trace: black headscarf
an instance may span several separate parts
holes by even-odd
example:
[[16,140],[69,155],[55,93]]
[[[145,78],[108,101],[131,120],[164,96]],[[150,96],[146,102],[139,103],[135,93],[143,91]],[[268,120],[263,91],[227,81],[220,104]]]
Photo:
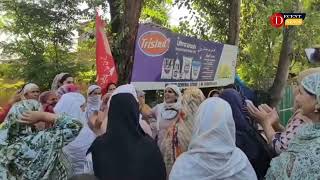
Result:
[[241,96],[236,90],[232,89],[225,89],[220,95],[220,97],[228,102],[231,106],[236,129],[236,143],[237,147],[241,149],[245,153],[254,169],[257,175],[258,179],[263,179],[269,167],[270,162],[275,153],[271,149],[267,143],[264,139],[254,127],[252,123],[250,122],[249,117],[246,110],[246,104],[244,100]]
[[139,124],[139,106],[137,101],[132,94],[124,93],[112,96],[109,109],[107,130],[105,134],[96,139],[89,150],[92,152],[93,166],[95,176],[102,180],[166,180],[166,174],[165,165],[160,151],[154,140],[144,133]]

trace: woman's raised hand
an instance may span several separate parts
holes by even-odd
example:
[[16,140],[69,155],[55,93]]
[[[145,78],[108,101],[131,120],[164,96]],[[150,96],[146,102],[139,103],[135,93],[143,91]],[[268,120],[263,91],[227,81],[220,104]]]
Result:
[[258,107],[257,107],[254,105],[249,103],[247,104],[248,110],[250,114],[259,124],[264,125],[271,125],[275,124],[279,122],[279,119],[278,114],[275,108],[272,108],[265,104],[263,104]]

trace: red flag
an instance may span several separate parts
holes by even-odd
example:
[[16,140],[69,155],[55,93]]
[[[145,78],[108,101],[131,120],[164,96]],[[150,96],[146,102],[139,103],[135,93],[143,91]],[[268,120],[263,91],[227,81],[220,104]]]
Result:
[[97,80],[97,84],[102,88],[102,92],[104,95],[107,91],[106,87],[107,88],[108,84],[113,83],[117,83],[118,79],[118,75],[116,71],[116,67],[115,64],[110,48],[108,40],[104,31],[105,23],[101,18],[101,16],[97,11],[96,18],[96,58]]

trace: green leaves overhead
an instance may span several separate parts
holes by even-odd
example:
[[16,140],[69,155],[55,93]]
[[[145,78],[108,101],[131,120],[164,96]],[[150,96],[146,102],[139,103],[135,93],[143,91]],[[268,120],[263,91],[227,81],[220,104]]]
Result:
[[11,36],[10,40],[1,42],[1,46],[4,55],[9,56],[17,57],[13,63],[20,73],[16,73],[16,78],[21,78],[27,81],[31,81],[37,83],[43,88],[49,88],[51,83],[50,82],[57,73],[64,71],[72,73],[76,73],[80,68],[80,64],[75,62],[74,60],[76,56],[71,53],[72,46],[74,45],[73,36],[74,38],[74,31],[78,24],[78,20],[81,16],[82,12],[78,8],[79,1],[75,0],[71,0],[67,1],[63,0],[34,1],[30,0],[21,1],[17,0],[7,0],[1,2],[1,8],[3,15],[3,21],[0,31],[5,33]]
[[[259,89],[268,89],[272,84],[278,64],[280,51],[282,43],[282,34],[283,28],[276,29],[270,26],[269,17],[276,12],[304,12],[307,14],[303,25],[296,27],[296,35],[294,39],[294,50],[291,56],[291,62],[290,71],[296,74],[303,69],[313,65],[309,65],[303,49],[310,47],[315,44],[320,44],[320,13],[319,15],[320,4],[320,0],[310,0],[302,1],[292,0],[288,1],[242,0],[241,6],[240,27],[240,34],[239,53],[237,65],[237,71],[240,76],[254,88]],[[174,31],[206,40],[216,41],[226,43],[229,29],[229,12],[231,0],[224,1],[220,0],[175,0],[174,4],[187,7],[194,18],[195,24],[191,24],[189,19],[183,19],[179,27],[174,29]]]

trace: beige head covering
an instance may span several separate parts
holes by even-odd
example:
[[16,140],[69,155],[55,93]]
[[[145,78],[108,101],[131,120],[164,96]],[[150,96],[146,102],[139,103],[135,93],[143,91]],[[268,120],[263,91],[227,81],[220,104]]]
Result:
[[30,91],[34,89],[39,89],[39,86],[33,83],[29,83],[25,85],[22,91],[22,95],[24,95]]
[[182,105],[182,109],[185,114],[184,119],[178,119],[176,123],[174,123],[168,128],[167,133],[160,147],[161,151],[162,151],[166,166],[167,172],[168,173],[170,172],[173,165],[178,156],[182,153],[186,151],[189,145],[191,139],[193,126],[194,126],[194,117],[201,103],[205,100],[205,96],[203,94],[201,90],[195,87],[191,87],[186,89],[183,94],[181,100]]
[[64,75],[69,74],[67,73],[59,73],[61,74],[57,74],[54,79],[52,84],[51,89],[53,91],[57,90],[59,87],[59,82]]
[[26,93],[27,93],[35,89],[38,89],[39,91],[39,86],[33,83],[29,83],[27,84],[22,88],[20,92],[20,96],[22,100],[26,100],[26,96],[25,98]]

